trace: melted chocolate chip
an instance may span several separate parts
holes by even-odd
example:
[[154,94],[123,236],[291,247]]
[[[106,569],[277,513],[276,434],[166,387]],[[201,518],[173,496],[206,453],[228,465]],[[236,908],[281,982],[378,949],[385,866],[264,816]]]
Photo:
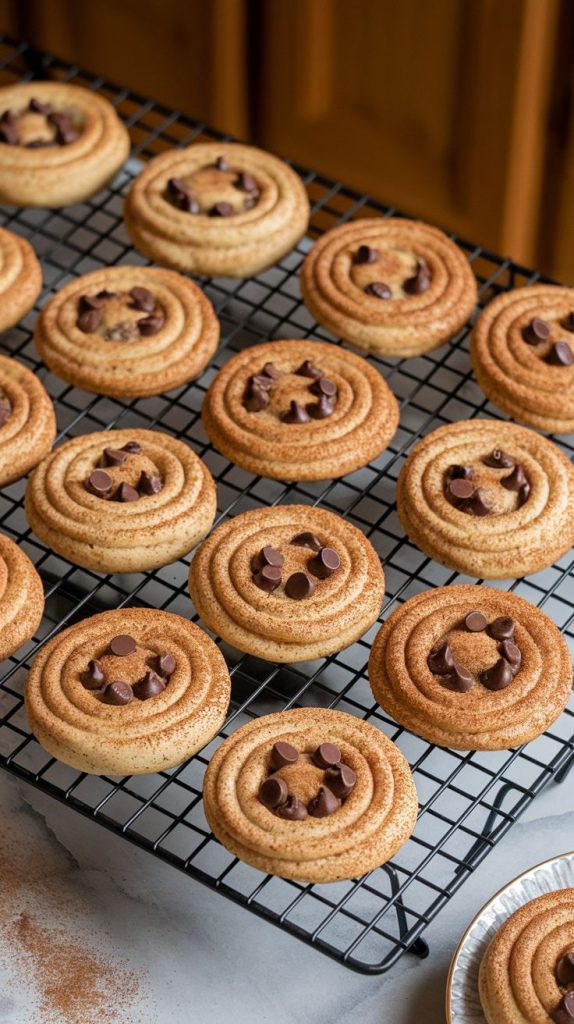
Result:
[[430,653],[427,658],[427,664],[429,669],[433,674],[442,675],[446,675],[450,673],[454,665],[454,659],[449,643],[443,643],[437,650]]
[[234,214],[234,207],[228,202],[221,201],[214,204],[209,211],[209,215],[213,217],[227,217]]
[[128,452],[130,454],[138,454],[142,452],[142,446],[137,442],[133,441],[129,441],[123,446],[121,450]]
[[486,688],[492,691],[498,691],[506,688],[514,678],[514,673],[510,665],[505,658],[500,658],[494,666],[481,674],[481,681]]
[[448,490],[452,497],[456,498],[458,500],[468,500],[474,493],[474,485],[471,480],[457,477],[450,480],[448,484]]
[[322,371],[316,367],[307,359],[301,364],[299,368],[294,371],[294,374],[317,379],[323,377]]
[[169,178],[167,185],[167,193],[168,197],[174,205],[183,211],[195,214],[199,213],[200,209],[199,204],[184,181],[181,178]]
[[240,190],[252,194],[258,192],[258,185],[252,175],[246,172],[239,172],[234,182],[234,186]]
[[419,259],[417,263],[416,273],[407,279],[403,284],[403,288],[406,293],[412,295],[416,295],[421,294],[430,288],[430,273],[428,265],[425,260]]
[[334,382],[324,377],[321,377],[312,384],[310,388],[311,393],[320,397],[323,395],[331,399],[337,395],[337,387]]
[[379,252],[377,249],[373,248],[366,244],[361,244],[355,254],[354,261],[357,264],[371,264],[376,262],[379,258]]
[[109,646],[110,653],[118,657],[126,657],[131,655],[136,651],[137,645],[132,635],[122,634],[116,636],[110,641]]
[[103,293],[99,293],[95,295],[84,294],[80,297],[80,306],[81,310],[103,309],[105,305],[106,297]]
[[289,820],[303,820],[308,817],[308,811],[304,804],[296,797],[290,796],[285,803],[279,806],[275,812],[278,817]]
[[125,705],[131,702],[133,698],[133,692],[131,687],[127,682],[116,681],[106,686],[103,691],[102,696],[102,700],[106,703],[111,705],[120,706]]
[[317,795],[308,805],[308,813],[312,816],[318,818],[322,818],[330,816],[336,812],[341,806],[341,800],[327,787],[321,786]]
[[324,770],[338,765],[341,760],[342,754],[338,745],[328,742],[319,745],[312,756],[313,762],[320,768]]
[[7,398],[0,398],[0,427],[5,425],[8,421],[12,413],[12,406],[10,400]]
[[574,310],[569,312],[566,316],[561,319],[560,323],[562,327],[566,330],[570,332],[574,332]]
[[48,121],[56,127],[56,142],[60,145],[67,145],[77,140],[80,134],[74,128],[70,116],[64,112],[52,111],[48,116]]
[[93,308],[91,309],[87,309],[80,313],[76,322],[78,329],[84,333],[94,333],[101,323],[103,316],[103,310],[99,308]]
[[263,369],[263,375],[272,380],[278,380],[282,375],[281,371],[278,370],[272,362],[265,362]]
[[384,282],[376,281],[368,284],[364,290],[367,294],[375,297],[379,299],[387,300],[392,297],[392,289]]
[[355,772],[348,766],[343,763],[341,763],[326,770],[324,778],[326,784],[333,793],[340,799],[344,799],[350,795],[356,783],[357,777]]
[[555,1024],[571,1024],[572,1020],[574,1020],[574,992],[569,992],[564,995],[560,1004],[550,1015]]
[[547,341],[550,336],[551,330],[550,324],[546,321],[539,317],[535,317],[522,329],[522,336],[528,345],[537,345]]
[[332,415],[334,408],[333,400],[328,398],[324,395],[322,395],[318,402],[310,403],[306,404],[306,409],[310,417],[318,420],[326,418],[331,415]]
[[315,583],[303,572],[296,572],[289,577],[285,585],[285,592],[288,597],[295,600],[301,600],[311,597],[315,590]]
[[158,474],[151,474],[143,470],[138,481],[137,489],[140,495],[150,496],[159,493],[163,488],[163,480]]
[[271,766],[277,770],[287,766],[295,764],[299,758],[299,753],[295,747],[284,741],[277,741],[273,746],[271,753],[270,760]]
[[528,480],[521,464],[516,464],[512,472],[508,476],[504,477],[500,480],[501,485],[507,490],[512,491],[519,492],[524,485],[528,483]]
[[297,546],[309,548],[310,550],[320,551],[322,547],[321,541],[315,535],[308,531],[304,531],[296,535],[291,539],[290,543]]
[[259,787],[258,796],[259,801],[266,807],[271,810],[286,802],[288,795],[288,788],[286,782],[279,776],[273,776],[263,781]]
[[570,366],[574,364],[574,353],[567,341],[559,340],[553,346],[545,359],[549,364],[559,366]]
[[137,320],[137,326],[141,335],[145,337],[153,336],[160,332],[165,324],[165,317],[161,314],[153,314]]
[[283,423],[290,424],[301,424],[309,422],[310,418],[305,408],[302,407],[299,403],[294,400],[292,400],[288,411],[283,413],[280,418]]
[[112,478],[109,474],[102,470],[97,469],[92,472],[85,484],[85,489],[94,495],[101,498],[110,498],[113,487],[113,482]]
[[224,156],[219,156],[214,163],[214,168],[222,172],[227,172],[230,168],[228,162]]
[[5,111],[0,118],[0,140],[9,145],[18,145],[20,141],[17,125],[17,117],[10,111]]
[[336,551],[329,547],[322,547],[317,556],[308,562],[308,570],[315,576],[320,579],[326,579],[339,569],[340,565],[340,559]]
[[471,466],[452,465],[449,470],[450,479],[472,479],[473,475],[473,470]]
[[281,569],[274,566],[266,565],[253,575],[253,581],[257,587],[267,593],[273,593],[280,585],[282,576]]
[[165,680],[160,677],[154,670],[149,670],[141,680],[134,685],[133,690],[134,696],[143,701],[152,698],[165,690]]
[[272,376],[265,373],[254,375],[249,379],[249,387],[267,392],[272,391],[274,382]]
[[465,618],[465,625],[468,631],[473,632],[479,632],[484,630],[489,622],[486,617],[482,612],[475,610],[467,614]]
[[122,466],[129,457],[129,453],[122,450],[119,450],[109,447],[104,450],[99,464],[104,467],[115,467]]
[[492,507],[489,505],[483,490],[477,489],[465,506],[465,511],[476,516],[481,517],[489,515],[492,513]]
[[34,97],[29,101],[28,109],[32,112],[39,113],[47,117],[52,113],[52,108],[49,103],[45,103]]
[[169,652],[165,652],[157,657],[157,667],[161,676],[169,678],[175,670],[176,666],[176,661],[174,655]]
[[520,666],[522,657],[521,652],[517,645],[512,640],[504,640],[499,645],[499,651],[502,656],[509,664],[514,675],[517,672]]
[[496,469],[505,468],[513,468],[515,465],[515,460],[500,449],[495,448],[491,453],[483,458],[483,463],[488,466]]
[[516,624],[514,619],[508,616],[502,616],[495,619],[488,627],[488,633],[493,639],[500,640],[513,639]]
[[556,981],[558,985],[562,987],[566,987],[574,984],[574,950],[570,950],[557,961],[555,972]]
[[246,410],[250,412],[260,412],[269,404],[270,398],[268,394],[265,391],[255,387],[252,387],[243,404]]
[[474,686],[474,679],[469,670],[455,659],[453,659],[453,665],[448,674],[441,675],[441,684],[447,688],[456,692],[467,692]]
[[89,661],[87,671],[82,674],[81,679],[83,685],[86,689],[95,690],[102,688],[105,682],[105,674],[100,663],[97,660],[93,659]]
[[116,500],[122,503],[126,503],[138,501],[140,497],[139,493],[133,486],[123,481],[118,488],[115,495]]
[[155,307],[155,299],[149,290],[144,287],[136,286],[131,289],[129,293],[131,300],[130,307],[139,311],[151,313]]

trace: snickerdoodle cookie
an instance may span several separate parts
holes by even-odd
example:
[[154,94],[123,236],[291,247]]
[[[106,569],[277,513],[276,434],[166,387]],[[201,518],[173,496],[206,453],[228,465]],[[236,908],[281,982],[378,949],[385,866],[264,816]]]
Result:
[[574,496],[574,467],[558,446],[526,428],[501,421],[479,419],[457,422],[440,427],[415,445],[402,468],[397,485],[397,511],[406,533],[419,548],[437,561],[464,573],[489,579],[519,577],[539,571],[568,551],[574,541],[574,518],[571,513]]
[[559,717],[569,700],[572,684],[572,666],[567,643],[555,624],[537,607],[514,594],[484,586],[462,585],[431,589],[408,600],[389,616],[374,640],[369,663],[369,676],[375,700],[400,724],[430,742],[461,750],[497,750],[517,746],[540,735]]
[[382,355],[408,357],[434,349],[453,336],[466,323],[477,301],[476,281],[464,253],[440,230],[420,222],[397,218],[370,218],[356,220],[334,228],[319,238],[303,262],[300,279],[304,302],[317,321],[335,335],[364,350]]
[[40,264],[33,248],[27,240],[4,228],[0,228],[0,332],[7,330],[19,322],[32,308],[41,291],[42,285],[42,272]]
[[41,579],[27,555],[7,536],[0,534],[0,659],[7,658],[33,636],[41,621],[44,608],[44,593]]
[[417,795],[408,763],[399,749],[377,728],[344,712],[306,707],[265,716],[238,729],[217,750],[208,767],[204,783],[204,809],[213,833],[231,852],[257,869],[286,878],[321,883],[356,877],[385,863],[404,845],[414,829],[417,813]]
[[95,774],[125,775],[161,771],[181,763],[212,739],[225,719],[230,695],[230,679],[226,664],[216,645],[197,626],[177,615],[152,609],[124,608],[90,617],[55,635],[34,659],[26,685],[25,700],[30,726],[39,742],[55,757],[79,770]]
[[473,331],[471,342],[471,357],[475,375],[484,392],[494,404],[518,420],[551,433],[569,433],[574,431],[574,289],[548,285],[535,285],[502,293],[489,304],[481,314]]
[[343,649],[359,638],[378,618],[384,594],[384,577],[378,555],[363,533],[337,514],[311,506],[289,505],[247,511],[221,524],[198,549],[191,564],[189,581],[192,600],[207,626],[236,648],[272,661],[295,662],[327,655]]
[[153,267],[115,266],[95,271],[72,281],[56,293],[43,309],[36,326],[35,341],[42,358],[54,373],[73,385],[89,391],[121,398],[141,397],[165,392],[189,381],[200,373],[215,351],[219,338],[219,324],[211,303],[199,288],[189,279],[173,271]]
[[26,491],[25,508],[28,521],[36,534],[47,546],[73,563],[102,572],[135,572],[166,565],[188,553],[211,527],[216,511],[215,484],[206,466],[189,446],[167,434],[141,429],[123,429],[80,436],[68,441],[54,450],[33,472]]
[[35,374],[15,359],[0,355],[0,487],[12,482],[23,476],[43,459],[50,450],[56,435],[56,421],[52,402],[44,387]]
[[119,169],[129,156],[130,142],[128,132],[107,100],[92,91],[62,82],[35,81],[7,86],[0,89],[0,202],[18,206],[67,206],[84,200],[102,188]]
[[364,359],[336,346],[303,340],[281,340],[251,347],[235,355],[216,376],[208,391],[202,407],[202,416],[206,431],[215,446],[231,461],[254,473],[282,480],[320,480],[350,473],[378,457],[391,440],[398,426],[399,413],[397,401],[378,371]]
[[154,158],[134,181],[126,201],[124,213],[127,231],[136,247],[149,258],[176,269],[200,274],[248,277],[277,262],[289,252],[306,232],[309,216],[309,201],[302,181],[290,167],[275,156],[256,148],[235,143],[196,143],[187,148],[169,150]]

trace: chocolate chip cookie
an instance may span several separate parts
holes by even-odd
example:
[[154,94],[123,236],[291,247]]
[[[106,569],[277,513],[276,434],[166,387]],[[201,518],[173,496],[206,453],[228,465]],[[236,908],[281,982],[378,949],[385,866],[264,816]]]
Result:
[[134,181],[126,201],[124,213],[126,228],[135,246],[149,258],[179,270],[206,275],[248,277],[281,260],[305,234],[309,217],[309,201],[301,179],[289,166],[274,156],[256,148],[235,143],[197,143],[186,149],[169,150],[154,158]]
[[571,548],[574,541],[574,521],[571,510],[574,493],[574,468],[558,446],[526,428],[500,421],[476,419],[441,426],[414,446],[401,471],[397,486],[397,511],[406,533],[419,548],[437,561],[464,573],[488,579],[522,577],[550,565]]
[[60,207],[80,202],[97,192],[118,171],[129,155],[130,142],[128,133],[109,102],[94,92],[62,82],[35,81],[7,86],[0,89],[0,202],[18,206],[41,206]]
[[546,431],[560,434],[574,432],[574,289],[548,285],[535,285],[502,293],[487,306],[478,319],[471,338],[471,355],[474,372],[481,387],[492,402],[514,418]]
[[351,715],[332,710],[304,708],[264,716],[238,729],[219,747],[208,766],[204,783],[204,809],[213,832],[228,850],[257,869],[288,879],[321,883],[356,877],[385,863],[404,845],[415,827],[417,812],[417,795],[408,763],[397,747],[375,727]]
[[4,659],[15,653],[23,644],[33,636],[41,622],[44,608],[44,594],[42,582],[36,570],[27,555],[7,536],[0,534],[0,659]]
[[19,479],[40,462],[50,450],[56,435],[56,421],[52,402],[44,387],[35,374],[15,359],[0,355],[0,487]]
[[187,554],[211,527],[216,511],[215,484],[207,468],[189,446],[167,434],[141,429],[123,429],[80,436],[68,441],[53,451],[33,472],[26,491],[25,508],[29,524],[36,534],[47,546],[73,563],[102,572],[136,572],[163,566]]
[[517,746],[535,738],[551,726],[567,705],[572,689],[572,667],[568,644],[554,623],[537,607],[514,594],[484,586],[462,585],[434,588],[409,599],[389,616],[374,640],[369,663],[369,676],[375,700],[400,724],[430,742],[460,750],[497,750]]
[[215,351],[219,340],[219,324],[211,302],[191,280],[172,271],[153,267],[117,266],[92,272],[72,281],[56,293],[44,308],[37,322],[35,336],[37,347],[44,361],[54,373],[73,385],[95,393],[121,398],[140,397],[159,394],[186,383],[201,372]]
[[344,519],[328,511],[310,506],[291,505],[247,511],[221,524],[198,549],[191,564],[189,582],[192,599],[207,627],[239,649],[271,661],[296,662],[331,654],[353,643],[377,620],[384,596],[384,578],[378,554],[363,534]]
[[464,253],[441,231],[424,223],[398,218],[370,218],[356,220],[334,228],[321,237],[304,260],[300,279],[304,302],[314,317],[330,332],[361,349],[377,354],[402,357],[414,356],[436,348],[449,339],[466,323],[477,301],[476,281]]
[[4,228],[0,228],[0,331],[5,331],[19,322],[33,307],[41,291],[42,285],[42,272],[40,264],[33,248],[27,240]]
[[90,617],[55,635],[34,659],[26,684],[25,697],[27,715],[34,735],[49,753],[78,770],[96,774],[125,775],[161,771],[183,762],[215,736],[225,717],[230,697],[230,679],[226,664],[216,645],[195,625],[178,615],[145,608],[124,608]]
[[362,358],[336,346],[301,340],[281,340],[255,346],[236,354],[216,376],[208,391],[202,407],[202,417],[206,431],[215,446],[231,461],[254,473],[282,480],[321,480],[350,473],[378,457],[392,439],[398,425],[399,414],[397,401],[378,371]]

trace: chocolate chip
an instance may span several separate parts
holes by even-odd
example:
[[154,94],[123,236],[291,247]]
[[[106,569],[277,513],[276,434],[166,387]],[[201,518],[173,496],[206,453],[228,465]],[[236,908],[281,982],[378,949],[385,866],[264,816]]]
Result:
[[574,353],[567,341],[559,340],[554,345],[546,357],[546,361],[551,365],[564,366],[569,366],[574,364]]
[[252,175],[247,172],[239,172],[233,186],[240,190],[249,193],[254,193],[258,192],[258,185]]
[[344,799],[350,795],[356,783],[357,777],[355,772],[347,765],[341,763],[326,770],[324,778],[326,784],[333,793],[340,799]]
[[104,689],[102,695],[102,699],[105,703],[117,706],[125,705],[131,702],[133,698],[133,692],[131,686],[125,682],[118,681],[107,685]]
[[268,362],[264,364],[263,371],[263,375],[273,380],[279,379],[282,375],[281,371],[278,370],[272,362]]
[[516,624],[514,619],[508,616],[502,616],[496,618],[488,627],[488,633],[493,639],[500,640],[513,639]]
[[56,140],[59,145],[66,145],[74,141],[79,137],[79,133],[73,127],[70,117],[66,113],[59,111],[52,111],[48,116],[48,121],[56,127]]
[[308,562],[308,570],[315,576],[320,579],[326,579],[339,569],[340,565],[340,559],[336,551],[329,547],[322,547],[317,556],[312,559]]
[[515,465],[515,460],[500,449],[495,448],[491,453],[483,458],[483,463],[490,467],[499,469],[502,468],[513,468]]
[[574,950],[570,950],[558,960],[555,971],[555,975],[558,985],[565,987],[574,984]]
[[32,112],[39,113],[47,117],[52,113],[52,108],[49,103],[45,103],[34,97],[30,100],[28,109]]
[[560,322],[561,326],[566,330],[570,332],[574,332],[574,310],[568,313]]
[[129,656],[135,652],[137,647],[136,641],[131,635],[125,634],[121,634],[116,636],[110,641],[109,645],[110,653],[118,657],[125,657]]
[[323,395],[329,398],[334,398],[337,394],[337,387],[334,382],[324,377],[321,377],[312,384],[310,388],[310,392],[320,397]]
[[227,217],[234,214],[234,208],[230,203],[221,201],[215,204],[209,211],[209,215],[213,217]]
[[147,700],[161,693],[165,688],[165,682],[155,671],[149,670],[142,679],[133,686],[133,694],[140,700]]
[[504,640],[499,645],[499,651],[502,656],[509,664],[514,674],[518,671],[521,663],[521,652],[518,646],[511,640]]
[[281,421],[287,424],[301,424],[309,422],[310,418],[305,408],[302,407],[299,403],[292,399],[289,410],[281,415]]
[[416,273],[407,279],[403,284],[404,291],[408,294],[414,295],[421,294],[429,288],[430,284],[430,272],[426,260],[417,260],[417,266]]
[[328,742],[326,742],[319,745],[312,756],[313,762],[320,768],[324,770],[338,765],[341,760],[342,754],[341,750],[338,745]]
[[85,294],[80,297],[80,307],[82,311],[96,309],[101,309],[105,306],[106,298],[103,293],[98,293],[94,295]]
[[322,818],[330,816],[336,812],[341,806],[341,800],[327,787],[321,786],[318,794],[308,805],[308,813],[312,816],[318,818]]
[[142,471],[138,482],[137,489],[140,494],[145,496],[154,495],[160,492],[164,486],[162,478],[158,475]]
[[225,172],[229,170],[229,164],[224,156],[221,156],[216,159],[213,166],[220,171]]
[[117,293],[106,290],[108,289],[103,289],[96,293],[95,299],[99,300],[103,300],[104,302],[109,299],[117,297]]
[[274,381],[270,375],[264,373],[262,374],[253,375],[249,380],[249,387],[253,389],[266,391],[267,392],[272,390]]
[[451,495],[458,500],[466,500],[472,496],[474,492],[474,485],[471,480],[460,478],[453,478],[448,483],[448,490]]
[[313,595],[315,588],[315,583],[303,572],[296,572],[289,577],[285,586],[285,592],[288,597],[295,600],[303,600]]
[[531,491],[530,485],[527,481],[520,489],[518,493],[518,507],[520,507],[527,501]]
[[273,809],[286,802],[288,795],[288,788],[286,782],[279,776],[272,776],[261,783],[258,793],[258,797],[261,803],[269,809]]
[[307,359],[303,361],[299,368],[294,371],[294,374],[316,379],[322,377],[322,371],[316,367]]
[[157,667],[160,674],[164,677],[170,677],[175,670],[176,662],[174,655],[169,652],[165,652],[157,657]]
[[270,758],[270,762],[273,768],[278,769],[294,764],[298,761],[299,753],[295,747],[284,741],[277,741],[273,746]]
[[270,396],[264,391],[254,387],[248,395],[243,404],[246,410],[250,412],[258,412],[263,410],[270,402]]
[[88,479],[85,483],[85,489],[94,495],[101,498],[106,498],[110,497],[113,487],[113,481],[110,475],[102,470],[94,470],[90,475]]
[[280,568],[266,565],[253,576],[253,582],[257,587],[267,593],[272,593],[277,589],[281,582],[282,573]]
[[304,531],[296,535],[291,539],[290,543],[294,545],[309,548],[316,551],[321,550],[322,546],[321,542],[315,535],[308,531]]
[[369,283],[365,288],[364,291],[368,294],[381,299],[390,299],[392,296],[392,290],[386,283],[378,281]]
[[137,310],[147,312],[152,312],[155,307],[155,298],[148,289],[144,287],[136,286],[131,289],[129,293],[132,300],[129,307]]
[[550,324],[546,321],[538,317],[534,317],[522,330],[522,338],[530,345],[537,345],[548,340],[550,336],[551,330]]
[[271,545],[267,545],[262,548],[258,554],[253,557],[251,564],[251,568],[253,572],[257,572],[265,566],[272,566],[280,568],[284,565],[284,558],[280,551]]
[[376,262],[379,258],[379,252],[377,249],[373,248],[366,244],[363,244],[359,246],[354,258],[354,262],[358,264],[371,264]]
[[489,515],[492,513],[492,508],[489,504],[483,491],[478,489],[465,505],[465,511],[476,516],[481,517]]
[[505,658],[500,658],[494,666],[481,674],[481,681],[486,688],[492,691],[498,691],[507,687],[514,678],[514,673],[510,665]]
[[0,118],[0,140],[10,145],[18,145],[20,141],[16,118],[12,111],[5,111]]
[[129,453],[122,450],[118,450],[109,447],[104,450],[100,463],[100,465],[104,467],[116,466],[122,466],[129,457]]
[[521,464],[516,464],[512,472],[507,476],[500,480],[501,485],[507,490],[519,492],[524,485],[528,483],[528,480]]
[[329,417],[334,412],[334,400],[328,398],[324,395],[322,395],[318,402],[310,403],[306,404],[306,410],[311,418],[319,420]]
[[560,1004],[550,1015],[555,1024],[571,1024],[571,1021],[574,1020],[574,992],[569,992],[564,995]]
[[433,674],[442,675],[446,675],[450,673],[454,665],[454,658],[449,644],[445,642],[435,651],[431,651],[427,658],[427,664],[429,669]]
[[101,688],[105,682],[105,674],[100,664],[97,660],[93,659],[88,662],[88,668],[86,672],[81,675],[81,680],[85,688],[91,690],[96,690]]
[[182,179],[173,177],[169,179],[167,183],[167,194],[172,203],[185,212],[189,212],[193,214],[199,213],[200,209],[199,204],[184,181]]
[[116,500],[122,503],[127,503],[139,500],[140,496],[137,490],[132,486],[127,483],[123,482],[118,488],[115,496]]
[[456,692],[467,692],[474,686],[474,679],[469,670],[455,659],[453,659],[453,665],[448,675],[441,675],[441,684],[447,688]]
[[465,625],[468,631],[473,632],[479,632],[484,630],[489,622],[486,617],[482,612],[475,610],[467,614],[465,618]]
[[284,819],[291,820],[302,820],[308,817],[308,812],[306,806],[296,797],[290,796],[285,803],[279,806],[276,811],[276,815]]
[[6,424],[10,418],[12,411],[12,406],[10,400],[7,398],[2,398],[0,401],[0,427]]
[[76,322],[76,326],[84,333],[92,333],[96,331],[102,321],[103,315],[103,310],[98,308],[84,310],[79,315]]
[[165,321],[165,317],[161,314],[154,314],[146,317],[142,318],[137,321],[137,326],[141,335],[145,337],[156,335],[164,327]]
[[130,441],[123,446],[121,450],[129,453],[130,454],[138,454],[142,452],[142,447],[139,443],[134,441]]
[[473,468],[468,466],[454,465],[449,468],[449,474],[451,479],[471,479],[473,476]]

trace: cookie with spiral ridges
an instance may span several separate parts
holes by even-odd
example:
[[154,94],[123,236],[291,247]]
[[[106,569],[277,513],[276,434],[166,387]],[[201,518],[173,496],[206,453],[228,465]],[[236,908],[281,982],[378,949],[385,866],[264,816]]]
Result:
[[572,690],[572,666],[568,646],[558,628],[540,609],[516,595],[485,586],[459,585],[432,589],[411,598],[390,615],[375,638],[369,661],[369,678],[375,699],[398,723],[429,742],[460,750],[500,750],[528,742],[549,728],[565,708]]
[[275,156],[251,146],[219,143],[196,143],[185,149],[169,150],[154,158],[136,178],[127,197],[124,212],[126,229],[135,246],[149,258],[179,270],[205,275],[250,276],[277,262],[289,252],[305,233],[309,218],[309,201],[302,181],[290,167]]
[[423,552],[441,563],[459,571],[487,579],[521,577],[547,567],[569,550],[574,540],[574,521],[571,510],[574,493],[574,467],[556,444],[523,427],[501,421],[478,419],[457,422],[440,427],[415,445],[402,468],[397,485],[397,512],[407,535]]
[[202,417],[206,431],[215,446],[234,463],[251,472],[281,480],[321,480],[350,473],[378,457],[395,434],[399,417],[398,403],[380,373],[364,359],[336,346],[302,340],[281,340],[255,346],[236,354],[216,376],[209,388],[202,407]]
[[219,340],[219,324],[211,302],[191,280],[175,272],[155,267],[117,266],[95,271],[73,280],[57,292],[45,306],[36,324],[35,340],[42,359],[55,374],[70,383],[91,392],[122,398],[141,397],[163,393],[190,381],[201,372],[215,351]]
[[55,635],[34,659],[26,684],[25,703],[30,726],[37,739],[49,753],[78,770],[96,774],[123,775],[162,771],[181,763],[212,739],[224,721],[230,697],[230,679],[226,664],[216,645],[197,626],[175,614],[144,608],[123,608],[90,617]]
[[42,285],[42,273],[41,266],[31,244],[25,239],[4,228],[0,228],[0,331],[5,331],[19,322],[33,307],[41,291]]
[[189,446],[167,434],[141,429],[124,429],[79,436],[59,446],[36,468],[29,481],[25,499],[26,516],[33,531],[49,548],[76,564],[102,572],[135,572],[166,565],[188,553],[211,527],[216,511],[215,484],[207,468]]
[[111,104],[93,91],[63,82],[35,81],[7,86],[0,89],[0,202],[18,206],[38,206],[61,207],[79,202],[94,194],[119,170],[129,155],[130,141],[128,133]]
[[424,223],[400,218],[370,218],[357,220],[331,229],[318,240],[303,262],[300,280],[304,302],[317,321],[333,334],[368,352],[388,356],[409,357],[434,349],[450,338],[464,325],[474,308],[477,298],[476,281],[464,253],[441,231]]
[[328,511],[310,506],[289,505],[247,511],[221,524],[198,549],[191,564],[189,582],[192,599],[201,617],[208,627],[238,649],[271,661],[297,662],[334,653],[353,643],[377,620],[384,596],[384,576],[378,555],[363,533],[344,519]]
[[0,487],[10,483],[22,477],[39,462],[50,451],[56,435],[56,420],[51,400],[44,387],[35,374],[15,359],[0,355]]
[[549,285],[535,285],[502,293],[489,303],[478,319],[471,338],[471,356],[474,373],[483,391],[494,404],[516,419],[546,431],[559,434],[574,432],[574,289]]
[[528,902],[506,920],[492,939],[481,962],[479,976],[479,992],[482,1008],[488,1024],[565,1024],[574,1018],[574,889],[569,888],[547,893]]
[[208,767],[204,782],[204,810],[213,832],[229,851],[257,869],[282,877],[308,882],[321,883],[356,877],[385,863],[405,844],[415,827],[417,812],[417,793],[405,755],[374,726],[343,712],[306,707],[265,716],[238,729],[218,748]]
[[41,622],[44,608],[44,594],[42,582],[36,570],[27,555],[6,535],[0,533],[0,659],[6,658],[15,652],[28,640],[33,636]]

